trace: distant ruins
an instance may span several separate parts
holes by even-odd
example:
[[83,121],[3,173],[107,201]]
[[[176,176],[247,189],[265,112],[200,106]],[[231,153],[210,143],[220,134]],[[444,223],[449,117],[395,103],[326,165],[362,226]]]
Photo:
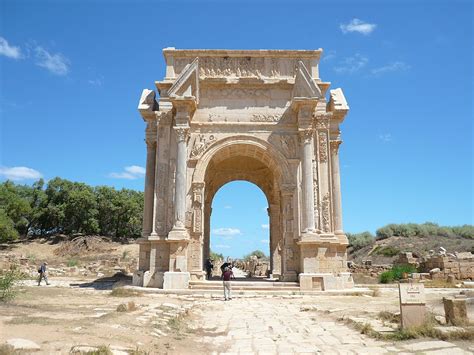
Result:
[[343,230],[339,165],[340,127],[349,109],[341,89],[328,90],[331,83],[322,81],[319,76],[319,61],[323,50],[182,50],[167,47],[163,52],[166,63],[165,80],[155,82],[160,96],[157,102],[154,90],[143,90],[138,108],[146,124],[147,153],[143,237],[139,240],[140,248],[138,271],[134,275],[134,285],[170,289],[188,288],[190,280],[202,280],[204,276],[204,263],[210,252],[210,221],[212,200],[219,188],[233,180],[246,180],[259,186],[267,197],[270,223],[270,273],[273,278],[283,281],[298,281],[302,290],[321,289],[340,289],[354,286],[346,265],[348,240]]

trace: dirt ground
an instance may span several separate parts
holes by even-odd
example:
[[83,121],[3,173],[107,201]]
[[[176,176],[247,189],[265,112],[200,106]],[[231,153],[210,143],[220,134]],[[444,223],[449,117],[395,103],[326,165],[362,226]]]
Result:
[[[366,337],[339,320],[350,315],[369,317],[383,310],[398,312],[398,293],[396,289],[383,289],[378,297],[365,295],[347,296],[296,295],[280,296],[235,295],[232,301],[224,302],[221,295],[192,294],[188,295],[167,295],[151,293],[129,294],[134,290],[127,290],[121,297],[113,296],[110,289],[102,290],[95,287],[91,279],[52,278],[50,286],[35,286],[35,280],[28,280],[20,288],[16,300],[0,304],[0,345],[15,337],[31,340],[40,347],[39,354],[66,354],[74,350],[84,354],[98,346],[113,349],[115,354],[137,353],[164,354],[261,353],[297,353],[306,352],[330,354],[341,353],[420,353],[414,344],[427,344],[437,351],[437,347],[450,347],[453,353],[468,354],[474,349],[470,343],[459,341],[446,342],[426,340],[393,343],[378,341]],[[437,314],[443,314],[441,298],[460,292],[453,289],[427,289],[427,308]],[[474,308],[469,306],[469,317],[474,318]],[[125,307],[126,311],[118,311],[119,307]]]

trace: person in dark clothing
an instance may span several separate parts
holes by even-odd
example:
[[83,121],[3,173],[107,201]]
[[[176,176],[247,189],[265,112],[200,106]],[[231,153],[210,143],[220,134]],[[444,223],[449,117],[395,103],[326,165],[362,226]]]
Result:
[[226,267],[222,276],[224,289],[224,295],[225,301],[230,300],[232,299],[231,294],[231,281],[230,283],[231,278],[235,278],[234,276],[231,268],[227,267],[227,269]]
[[210,258],[209,257],[206,261],[206,266],[205,264],[206,270],[207,279],[210,280],[212,277],[213,264]]
[[223,274],[226,268],[231,268],[231,263],[227,262],[224,262],[221,266],[220,268],[222,273]]
[[38,285],[39,287],[43,278],[48,286],[49,284],[47,274],[47,262],[43,262],[38,270],[39,274]]

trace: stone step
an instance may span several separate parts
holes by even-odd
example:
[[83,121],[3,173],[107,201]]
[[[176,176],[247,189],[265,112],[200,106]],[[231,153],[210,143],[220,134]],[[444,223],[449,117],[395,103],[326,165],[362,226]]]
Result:
[[[238,291],[246,291],[244,290],[253,291],[298,291],[300,290],[298,282],[268,282],[236,281],[232,281],[232,289]],[[189,285],[190,289],[199,290],[221,290],[223,287],[222,281],[191,281]]]
[[[251,286],[239,287],[232,286],[232,290],[237,291],[270,291],[268,292],[275,291],[282,291],[287,292],[296,291],[300,291],[300,287],[285,287],[279,288],[277,287],[267,288],[255,286]],[[213,291],[222,290],[223,286],[221,285],[219,286],[190,286],[190,289],[195,290],[209,290]]]
[[[264,281],[249,281],[231,280],[233,287],[242,286],[240,287],[253,286],[257,286],[265,288],[282,287],[299,287],[299,283],[297,282]],[[204,281],[190,281],[189,284],[197,286],[206,285],[217,285],[222,287],[222,280],[208,280]]]

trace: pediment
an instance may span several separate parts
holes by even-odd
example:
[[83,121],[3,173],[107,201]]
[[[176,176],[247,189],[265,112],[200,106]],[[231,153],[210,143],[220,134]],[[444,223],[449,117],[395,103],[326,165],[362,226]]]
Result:
[[170,98],[185,98],[194,97],[197,104],[199,100],[199,59],[195,58],[191,63],[186,65],[186,66],[176,79],[171,87],[168,92]]
[[292,97],[295,98],[321,98],[322,94],[320,89],[311,76],[308,70],[302,61],[298,61],[296,71],[295,82]]

